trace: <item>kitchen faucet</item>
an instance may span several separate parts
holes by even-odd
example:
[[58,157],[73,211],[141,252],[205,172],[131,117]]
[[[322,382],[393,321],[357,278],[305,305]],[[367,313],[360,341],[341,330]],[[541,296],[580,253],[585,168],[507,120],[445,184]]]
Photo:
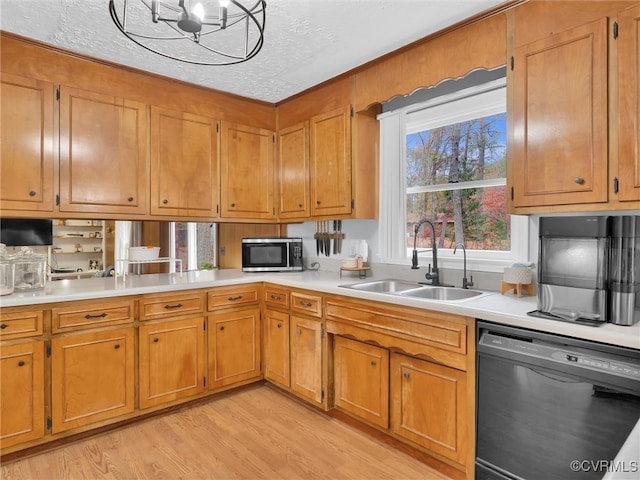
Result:
[[473,280],[473,276],[471,276],[471,281],[468,281],[467,276],[467,264],[466,249],[463,243],[457,243],[454,249],[453,254],[455,254],[457,250],[458,246],[462,247],[463,253],[463,273],[462,288],[467,290],[469,286],[474,286]]
[[437,248],[435,230],[433,223],[427,219],[423,219],[414,227],[414,245],[412,255],[412,269],[418,269],[418,252],[416,248],[417,235],[420,228],[425,223],[429,225],[431,229],[431,233],[432,247],[431,246],[433,261],[433,269],[429,264],[428,271],[425,276],[426,280],[431,280],[431,285],[438,286],[451,286],[440,283],[437,254]]

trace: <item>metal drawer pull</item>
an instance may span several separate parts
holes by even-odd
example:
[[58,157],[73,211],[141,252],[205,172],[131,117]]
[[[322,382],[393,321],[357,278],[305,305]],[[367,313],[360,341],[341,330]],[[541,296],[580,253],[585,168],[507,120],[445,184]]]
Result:
[[278,295],[272,294],[271,297],[271,299],[276,301],[281,300],[281,297]]
[[154,338],[153,342],[156,343],[160,342],[159,341],[159,338]]
[[277,328],[281,328],[282,326],[281,322],[280,324],[279,322],[277,325]]
[[224,330],[224,326],[221,326],[220,329],[222,332]]
[[409,379],[410,378],[410,374],[407,372],[406,371],[403,375],[405,379]]
[[0,329],[4,329],[8,327],[10,325],[8,325],[4,323],[0,325]]
[[168,304],[163,307],[166,309],[170,309],[181,308],[183,305],[180,303],[172,305],[170,305]]
[[115,344],[114,348],[116,349],[116,350],[120,348],[120,344]]
[[580,177],[576,177],[574,181],[575,181],[575,183],[580,185],[584,184],[584,179]]
[[19,367],[21,367],[25,365],[25,362],[23,361],[19,361],[18,364]]
[[103,312],[103,313],[95,315],[87,314],[86,314],[84,318],[86,319],[97,318],[103,318],[107,316],[107,314]]
[[32,190],[29,192],[29,196],[33,197],[36,196],[37,192],[36,194],[36,191]]
[[371,361],[371,366],[376,366],[377,364],[377,362],[375,361]]
[[239,296],[232,297],[228,297],[228,301],[234,301],[242,299],[242,295],[237,295]]
[[300,301],[300,305],[304,307],[309,308],[313,306],[313,303],[304,301]]

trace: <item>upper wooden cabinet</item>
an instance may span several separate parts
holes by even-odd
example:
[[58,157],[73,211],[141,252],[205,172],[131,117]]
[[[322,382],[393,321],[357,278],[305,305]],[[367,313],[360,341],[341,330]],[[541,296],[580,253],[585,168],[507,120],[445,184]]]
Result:
[[351,108],[346,107],[312,117],[310,121],[310,132],[311,200],[311,210],[312,216],[322,216],[349,215],[351,211],[352,200],[351,157]]
[[20,210],[38,212],[52,212],[54,204],[54,173],[56,165],[54,154],[54,86],[50,83],[3,73],[0,94],[1,101],[0,160],[0,210]]
[[278,217],[282,219],[301,218],[306,218],[310,216],[309,171],[309,122],[305,121],[278,131],[278,146],[277,173],[279,181],[278,186]]
[[621,11],[618,17],[618,41],[619,119],[618,123],[619,143],[618,157],[619,167],[618,184],[620,201],[640,201],[640,35],[640,5]]
[[151,107],[151,213],[155,215],[175,215],[213,217],[218,216],[219,189],[219,161],[218,122],[211,118],[175,111]]
[[606,202],[608,198],[608,135],[607,102],[608,90],[607,67],[607,18],[598,20],[519,47],[513,53],[512,93],[513,97],[512,115],[509,120],[511,125],[511,146],[513,174],[512,193],[514,207],[542,206]]
[[60,212],[85,212],[115,214],[143,214],[147,212],[147,109],[144,104],[124,99],[71,88],[60,87]]
[[274,194],[274,153],[275,132],[260,128],[239,125],[222,121],[221,126],[221,216],[229,218],[262,219],[275,219]]

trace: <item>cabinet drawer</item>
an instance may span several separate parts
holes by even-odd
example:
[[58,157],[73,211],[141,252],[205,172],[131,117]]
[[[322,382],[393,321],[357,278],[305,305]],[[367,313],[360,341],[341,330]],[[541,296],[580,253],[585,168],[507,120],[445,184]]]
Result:
[[225,287],[209,291],[207,295],[208,309],[210,311],[228,308],[232,307],[258,304],[260,299],[260,285],[249,285],[247,286],[241,286]]
[[201,293],[183,293],[174,295],[166,295],[144,298],[139,301],[140,315],[140,320],[150,320],[183,315],[202,313],[204,309],[203,296]]
[[132,299],[127,301],[111,302],[96,304],[76,304],[59,308],[52,308],[52,329],[53,333],[57,333],[70,330],[75,330],[93,328],[101,326],[122,324],[134,321],[134,303]]
[[0,313],[0,339],[4,340],[41,335],[43,334],[43,311],[25,311],[21,312]]
[[310,295],[297,292],[291,292],[291,311],[305,314],[316,317],[322,317],[322,297],[314,295]]
[[285,289],[269,285],[264,287],[264,301],[266,305],[288,309],[289,307],[289,291]]

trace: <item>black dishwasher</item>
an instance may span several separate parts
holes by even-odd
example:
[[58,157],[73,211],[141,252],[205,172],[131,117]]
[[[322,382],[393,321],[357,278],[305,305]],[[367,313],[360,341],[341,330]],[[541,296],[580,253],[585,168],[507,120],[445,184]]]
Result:
[[477,425],[476,480],[503,479],[600,479],[611,468],[638,469],[637,461],[622,465],[612,465],[614,459],[640,418],[640,351],[519,328],[477,321]]

